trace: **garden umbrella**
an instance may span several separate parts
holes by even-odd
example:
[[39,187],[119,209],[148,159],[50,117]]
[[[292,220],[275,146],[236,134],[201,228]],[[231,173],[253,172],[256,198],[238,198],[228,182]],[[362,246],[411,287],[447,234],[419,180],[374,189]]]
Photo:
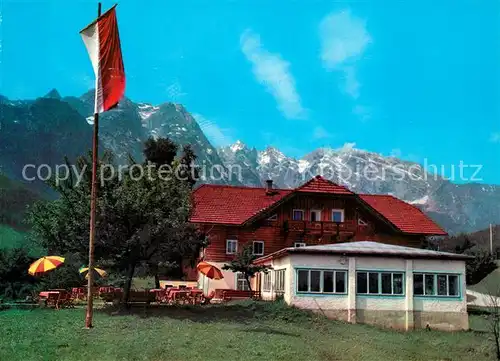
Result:
[[63,257],[55,256],[45,256],[32,263],[28,269],[28,273],[32,275],[39,274],[49,271],[58,267],[63,264],[65,260]]
[[[103,270],[99,268],[94,268],[94,272],[96,272],[99,276],[104,277],[108,276],[107,275],[106,271]],[[87,267],[83,267],[83,266],[79,269],[79,273],[84,274],[82,273],[87,273],[85,277],[88,278],[88,272],[89,268]]]
[[[203,262],[198,263],[197,267],[198,271],[210,279],[213,279],[218,280],[223,279],[223,275],[220,269],[206,262],[201,261]],[[204,284],[202,288],[204,289]],[[208,289],[208,285],[207,283],[207,287]]]
[[206,276],[211,279],[213,279],[218,280],[223,279],[223,275],[220,269],[206,262],[200,262],[197,266],[198,271],[199,271]]

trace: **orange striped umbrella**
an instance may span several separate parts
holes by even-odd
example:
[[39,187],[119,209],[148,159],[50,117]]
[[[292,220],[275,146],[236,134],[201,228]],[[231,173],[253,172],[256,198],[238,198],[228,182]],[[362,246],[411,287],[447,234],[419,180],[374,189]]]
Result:
[[30,265],[28,272],[32,275],[43,273],[49,271],[58,267],[63,264],[65,259],[63,257],[55,256],[46,256],[39,259]]
[[211,279],[213,279],[218,280],[223,279],[223,275],[220,269],[206,262],[200,262],[197,266],[198,271],[199,271],[206,276]]

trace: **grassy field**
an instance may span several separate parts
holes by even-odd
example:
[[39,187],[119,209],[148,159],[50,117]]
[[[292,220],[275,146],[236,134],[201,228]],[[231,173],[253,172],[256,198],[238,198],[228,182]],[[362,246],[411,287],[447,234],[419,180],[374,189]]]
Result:
[[432,331],[398,332],[362,325],[351,325],[332,321],[276,303],[256,303],[249,302],[225,306],[212,306],[193,308],[140,309],[125,315],[113,315],[110,310],[95,311],[95,329],[83,330],[84,310],[35,310],[31,311],[13,310],[0,312],[0,360],[75,360],[107,361],[112,360],[152,360],[156,361],[173,360],[211,361],[242,360],[281,360],[292,361],[339,360],[396,361],[493,360],[492,342],[488,333],[468,332],[449,333]]

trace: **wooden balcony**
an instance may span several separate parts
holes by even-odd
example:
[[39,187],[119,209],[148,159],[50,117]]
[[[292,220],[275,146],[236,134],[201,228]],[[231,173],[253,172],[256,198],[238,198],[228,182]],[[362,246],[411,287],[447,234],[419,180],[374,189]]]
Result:
[[343,222],[317,221],[319,222],[305,221],[302,220],[300,221],[289,220],[284,222],[283,226],[285,231],[292,232],[300,232],[314,234],[324,234],[351,233],[355,233],[357,229],[357,225],[355,220],[347,220]]

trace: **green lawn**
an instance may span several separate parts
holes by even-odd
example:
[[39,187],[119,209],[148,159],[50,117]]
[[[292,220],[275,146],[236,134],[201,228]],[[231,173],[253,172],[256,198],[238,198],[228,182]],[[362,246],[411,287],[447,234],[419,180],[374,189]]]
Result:
[[91,360],[95,361],[120,360],[190,360],[194,361],[259,360],[311,361],[318,360],[332,361],[337,360],[398,361],[493,360],[492,344],[488,333],[464,332],[450,333],[431,331],[398,332],[362,325],[351,325],[332,321],[275,303],[256,303],[249,302],[225,306],[212,306],[192,308],[137,309],[134,314],[116,315],[103,311],[95,311],[95,329],[83,330],[84,310],[36,310],[30,311],[12,310],[0,312],[0,360]]

